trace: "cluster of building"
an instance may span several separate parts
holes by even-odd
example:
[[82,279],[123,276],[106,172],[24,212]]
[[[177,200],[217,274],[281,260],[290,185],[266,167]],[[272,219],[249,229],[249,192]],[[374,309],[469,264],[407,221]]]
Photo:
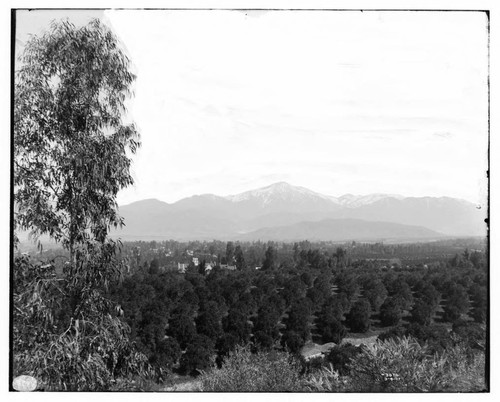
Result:
[[[206,274],[210,273],[215,267],[225,270],[233,271],[237,269],[234,258],[230,263],[220,263],[219,256],[199,250],[198,251],[187,249],[181,252],[173,252],[165,247],[161,247],[157,248],[150,248],[148,251],[153,253],[160,261],[160,266],[159,268],[161,272],[174,271],[184,274],[189,267],[199,267],[203,264],[203,269]],[[138,263],[140,262],[141,251],[140,247],[135,247],[132,251],[133,256],[137,259]],[[262,268],[259,266],[254,268],[258,270]]]
[[[221,269],[228,270],[236,270],[236,266],[227,264],[218,264],[214,262],[206,262],[204,266],[204,270],[206,274],[210,273],[217,264]],[[192,257],[190,263],[183,263],[177,262],[177,268],[178,272],[184,274],[189,266],[192,264],[193,266],[198,267],[200,266],[200,262],[198,257]],[[191,256],[194,254],[190,254],[188,249],[187,254]]]

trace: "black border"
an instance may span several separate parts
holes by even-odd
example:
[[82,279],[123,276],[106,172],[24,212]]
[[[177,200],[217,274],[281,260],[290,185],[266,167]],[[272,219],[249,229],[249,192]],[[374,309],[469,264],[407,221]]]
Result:
[[[15,56],[17,11],[79,11],[92,10],[96,11],[117,10],[140,11],[259,11],[299,11],[316,12],[320,11],[351,12],[476,12],[485,12],[487,20],[487,50],[488,54],[487,95],[488,100],[487,119],[488,141],[487,157],[488,161],[486,174],[487,180],[487,216],[485,220],[487,232],[486,231],[487,268],[487,306],[486,329],[485,362],[485,376],[486,390],[472,393],[490,393],[491,345],[491,328],[490,324],[491,310],[491,225],[490,217],[491,205],[490,193],[491,189],[491,84],[490,80],[491,70],[491,9],[427,9],[393,8],[348,9],[320,8],[250,8],[246,7],[236,8],[218,8],[214,7],[196,8],[173,7],[169,8],[153,8],[149,7],[141,8],[69,8],[42,7],[40,8],[11,8],[11,77],[10,144],[10,199],[9,224],[10,230],[9,265],[9,359],[8,388],[10,392],[15,391],[12,386],[13,374],[13,289],[14,267],[14,166],[13,158],[14,152],[14,110],[15,88]],[[455,392],[432,392],[429,394],[450,393],[459,393]],[[192,393],[183,390],[181,394]]]
[[487,276],[487,286],[488,290],[487,295],[486,337],[485,354],[485,379],[487,390],[486,392],[491,392],[490,374],[491,366],[491,328],[490,324],[491,302],[490,293],[491,295],[491,223],[490,219],[491,203],[490,195],[491,193],[491,170],[490,166],[491,160],[491,88],[491,30],[491,20],[490,11],[486,10],[487,24],[487,46],[488,58],[487,81],[487,87],[488,91],[487,96],[488,101],[487,120],[488,139],[487,160],[488,160],[486,173],[487,181],[487,216],[485,220],[487,231]]
[[9,266],[9,361],[8,386],[9,391],[13,391],[12,383],[13,379],[13,302],[14,304],[13,295],[14,263],[14,207],[14,163],[13,159],[14,153],[14,111],[15,77],[15,48],[16,26],[16,10],[11,9],[11,82],[11,105],[10,116],[11,120],[10,129],[10,200],[9,223],[10,229]]

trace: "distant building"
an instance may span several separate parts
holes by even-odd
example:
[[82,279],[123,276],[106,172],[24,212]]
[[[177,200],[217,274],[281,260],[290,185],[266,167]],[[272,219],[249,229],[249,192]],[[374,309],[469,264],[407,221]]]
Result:
[[208,273],[206,274],[210,273],[213,268],[211,264],[209,263],[208,262],[205,266],[205,273]]
[[263,267],[259,266],[256,266],[255,269],[257,270],[259,270]]
[[186,254],[189,256],[193,256],[194,253],[193,250],[186,250]]
[[234,265],[222,264],[220,265],[221,269],[232,270],[236,270],[236,266]]
[[188,266],[188,264],[182,263],[178,263],[178,272],[183,274],[185,273]]
[[199,259],[197,257],[193,257],[192,260],[192,261],[194,265],[194,266],[198,266],[199,264]]

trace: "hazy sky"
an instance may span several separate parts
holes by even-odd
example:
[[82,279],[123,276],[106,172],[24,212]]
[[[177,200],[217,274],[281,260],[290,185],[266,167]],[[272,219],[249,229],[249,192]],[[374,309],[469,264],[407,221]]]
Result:
[[[211,193],[223,195],[235,193],[285,180],[329,195],[381,193],[396,193],[409,196],[454,196],[483,204],[486,196],[487,140],[487,21],[484,13],[460,12],[331,12],[284,11],[247,13],[240,11],[105,11],[105,17],[124,44],[134,64],[137,78],[129,115],[139,126],[143,143],[132,169],[136,184],[119,195],[120,204],[146,198],[156,198],[169,202],[194,194]],[[19,14],[17,38],[24,41],[28,32],[39,32],[49,20],[47,13]],[[87,13],[76,18],[81,23],[94,14]]]

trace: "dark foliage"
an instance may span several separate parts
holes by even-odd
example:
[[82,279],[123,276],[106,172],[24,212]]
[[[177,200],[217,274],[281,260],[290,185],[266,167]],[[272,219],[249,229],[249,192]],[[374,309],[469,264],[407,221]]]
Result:
[[270,347],[274,341],[278,339],[279,335],[278,322],[280,317],[278,313],[275,309],[268,305],[264,305],[259,309],[258,314],[256,320],[254,324],[254,333],[257,343]]
[[170,319],[168,325],[168,335],[178,340],[180,345],[183,349],[190,343],[195,339],[196,334],[196,330],[190,311],[183,305],[181,305],[173,311]]
[[449,284],[445,292],[446,302],[444,309],[443,320],[450,322],[453,322],[457,320],[464,314],[467,312],[470,306],[469,299],[468,295],[465,289],[461,284]]
[[403,314],[400,298],[388,297],[380,307],[380,319],[383,326],[393,326],[398,325],[402,317],[402,312]]
[[316,323],[317,330],[322,339],[323,342],[331,342],[340,343],[345,336],[347,331],[341,321],[343,316],[343,311],[337,297],[332,297],[323,307],[319,314]]
[[349,313],[346,318],[347,325],[348,325],[352,332],[359,332],[363,333],[368,331],[370,327],[370,322],[371,306],[369,302],[363,299],[356,302]]
[[362,348],[348,343],[343,345],[334,347],[329,353],[326,357],[326,360],[332,364],[335,370],[339,372],[339,374],[344,376],[350,374],[350,368],[349,364],[352,358],[357,355],[361,352]]
[[199,313],[195,321],[196,323],[196,328],[198,333],[206,336],[214,342],[216,341],[218,337],[222,335],[221,313],[220,313],[218,305],[216,302],[208,302]]
[[365,281],[363,286],[364,290],[364,296],[370,303],[371,307],[374,311],[378,311],[380,307],[384,301],[387,295],[387,291],[383,283],[380,279],[371,276]]
[[238,343],[245,344],[249,341],[250,336],[251,332],[251,325],[250,325],[247,313],[238,308],[232,308],[224,319],[224,330],[227,334],[231,334],[235,338]]
[[265,254],[265,258],[262,265],[262,270],[266,271],[275,270],[277,267],[277,254],[276,250],[273,246],[269,246],[267,249]]
[[214,353],[214,345],[211,339],[203,335],[196,335],[187,346],[186,352],[182,356],[180,360],[180,371],[183,373],[193,375],[195,376],[201,373],[201,370],[208,368],[211,364]]
[[[473,270],[466,274],[451,271],[444,278],[442,265],[425,270],[413,267],[397,271],[378,271],[374,262],[355,261],[348,270],[340,271],[333,262],[330,273],[311,267],[309,257],[324,255],[301,250],[294,256],[294,247],[285,245],[279,248],[273,243],[276,253],[277,268],[268,271],[243,269],[234,271],[214,270],[209,274],[165,272],[153,275],[146,271],[132,280],[126,279],[115,294],[125,311],[124,316],[148,356],[153,356],[161,341],[163,323],[168,319],[168,325],[164,333],[176,340],[185,351],[191,346],[189,355],[194,355],[197,335],[205,334],[215,346],[212,357],[220,368],[235,346],[251,342],[252,351],[267,351],[280,348],[297,353],[306,341],[339,343],[347,334],[347,330],[358,332],[369,330],[369,325],[380,325],[370,321],[373,310],[366,296],[366,288],[381,289],[380,283],[387,289],[387,295],[379,310],[381,325],[396,326],[380,335],[380,339],[394,339],[412,335],[422,344],[429,344],[430,351],[442,351],[460,343],[457,339],[468,338],[463,334],[449,333],[442,324],[436,325],[440,318],[436,313],[440,300],[447,300],[441,293],[452,288],[443,284],[450,280],[461,286],[467,285],[473,309],[477,299],[481,303],[485,282],[481,271]],[[158,328],[151,327],[152,335],[146,337],[139,324],[146,316],[157,322]],[[225,255],[227,243],[208,243],[218,254]],[[239,245],[246,260],[252,245],[241,243],[235,246],[235,259]],[[174,243],[164,242],[172,250],[198,247],[203,248],[203,244],[178,246]],[[269,245],[255,244],[255,250],[260,250],[262,260]],[[352,301],[342,289],[352,291]],[[412,316],[402,319],[408,308]],[[286,246],[289,251],[290,261],[286,257]],[[189,368],[189,372],[198,373],[197,369]],[[320,368],[327,361],[318,362]],[[302,263],[293,264],[295,258]],[[413,296],[410,286],[416,290]],[[164,367],[176,367],[166,363]],[[409,326],[405,320],[412,321]]]
[[290,352],[295,354],[298,353],[304,344],[305,343],[303,337],[298,333],[294,331],[290,330],[284,333],[281,339],[281,343],[283,347],[290,351]]
[[302,298],[304,299],[297,300],[291,307],[287,318],[285,322],[286,327],[288,331],[293,331],[301,337],[304,342],[306,342],[310,335],[310,327],[312,308],[312,304],[310,300],[306,298]]
[[432,315],[434,314],[435,308],[423,299],[418,299],[415,303],[411,311],[411,318],[412,322],[422,325],[429,325],[432,320]]
[[159,366],[163,368],[171,370],[173,365],[177,364],[181,355],[181,350],[179,344],[175,338],[163,338],[157,345],[155,352],[150,360],[152,364]]

